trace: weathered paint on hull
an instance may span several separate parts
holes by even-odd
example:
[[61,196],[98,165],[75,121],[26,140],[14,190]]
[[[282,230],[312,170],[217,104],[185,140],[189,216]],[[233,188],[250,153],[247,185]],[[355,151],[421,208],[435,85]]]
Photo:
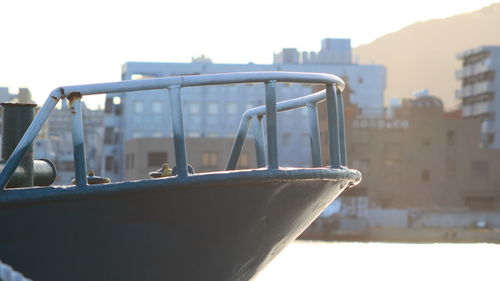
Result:
[[360,173],[352,170],[315,169],[289,171],[277,170],[268,170],[192,176],[181,184],[175,180],[150,180],[80,188],[48,188],[8,191],[0,196],[0,259],[14,267],[28,277],[38,281],[79,280],[248,280],[302,232],[349,184],[360,181]]

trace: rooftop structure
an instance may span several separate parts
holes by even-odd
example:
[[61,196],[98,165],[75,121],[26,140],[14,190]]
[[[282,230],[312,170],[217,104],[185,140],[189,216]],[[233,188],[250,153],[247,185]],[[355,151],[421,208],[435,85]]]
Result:
[[295,48],[285,48],[280,52],[274,55],[274,64],[352,64],[352,51],[350,39],[326,38],[321,41],[321,50],[318,52],[311,51],[311,52],[304,51],[300,52]]

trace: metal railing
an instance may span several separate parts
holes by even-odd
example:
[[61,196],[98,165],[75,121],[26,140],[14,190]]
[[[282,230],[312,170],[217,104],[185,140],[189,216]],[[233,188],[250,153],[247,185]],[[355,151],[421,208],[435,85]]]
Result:
[[[338,77],[330,74],[314,73],[282,72],[272,71],[270,72],[253,72],[210,74],[170,77],[140,80],[130,80],[118,82],[59,87],[53,90],[6,163],[0,175],[0,190],[3,190],[25,153],[26,153],[60,99],[67,98],[70,104],[76,186],[87,186],[87,171],[85,155],[82,116],[82,97],[88,95],[138,91],[158,89],[167,89],[169,94],[171,108],[177,176],[182,177],[188,176],[188,172],[181,100],[181,89],[185,87],[244,83],[265,83],[265,105],[247,111],[243,116],[227,166],[228,170],[234,169],[236,164],[252,118],[256,117],[259,123],[259,132],[256,141],[256,150],[259,168],[265,166],[265,160],[262,119],[266,115],[267,151],[267,163],[268,169],[279,169],[278,154],[277,129],[277,112],[307,106],[310,116],[313,163],[314,168],[321,166],[321,156],[316,103],[326,98],[327,103],[329,147],[330,163],[332,168],[339,168],[346,165],[346,157],[343,106],[341,92],[345,86],[344,82]],[[327,90],[299,98],[277,103],[276,98],[276,84],[280,82],[318,84],[324,84]]]

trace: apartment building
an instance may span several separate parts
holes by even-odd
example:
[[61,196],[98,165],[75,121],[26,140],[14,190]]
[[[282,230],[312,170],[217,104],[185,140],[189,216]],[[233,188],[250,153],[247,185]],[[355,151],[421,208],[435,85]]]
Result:
[[481,129],[480,136],[481,146],[485,148],[500,148],[500,117],[500,99],[496,96],[500,89],[500,79],[497,77],[500,70],[500,46],[483,46],[473,49],[467,50],[457,55],[457,58],[462,61],[462,68],[456,72],[456,78],[461,81],[461,89],[456,91],[456,98],[460,100],[464,118],[474,118],[480,120],[481,124]]

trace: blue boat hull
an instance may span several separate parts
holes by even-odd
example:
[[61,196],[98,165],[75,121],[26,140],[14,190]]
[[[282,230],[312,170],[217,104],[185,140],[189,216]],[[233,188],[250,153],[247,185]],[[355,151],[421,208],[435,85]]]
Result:
[[302,232],[343,190],[359,181],[361,177],[358,171],[343,169],[301,169],[297,170],[261,170],[195,175],[183,180],[174,178],[120,183],[79,188],[42,188],[5,191],[0,198],[0,259],[14,267],[28,277],[38,281],[121,280],[247,280],[251,278]]

